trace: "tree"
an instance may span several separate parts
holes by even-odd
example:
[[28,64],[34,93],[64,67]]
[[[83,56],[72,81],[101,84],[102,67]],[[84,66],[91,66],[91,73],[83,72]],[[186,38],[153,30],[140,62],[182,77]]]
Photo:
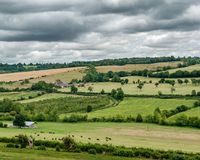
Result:
[[92,111],[92,106],[88,105],[86,110],[88,113]]
[[196,90],[192,90],[191,94],[192,96],[196,96],[197,94]]
[[71,93],[76,94],[78,92],[78,88],[76,86],[72,85],[71,88]]
[[177,80],[180,85],[183,84],[183,80],[179,79]]
[[171,87],[171,93],[173,94],[176,90],[174,87]]
[[117,89],[116,99],[119,100],[123,100],[124,98],[124,93],[122,89],[120,88]]
[[129,80],[127,79],[124,80],[125,84],[128,84]]
[[103,88],[100,93],[101,94],[105,94],[105,90]]
[[164,94],[160,91],[158,91],[158,95],[161,96]]
[[116,89],[118,90],[112,89],[111,93],[111,97],[115,98],[117,100],[123,100],[124,98],[124,93],[122,89],[120,88]]
[[138,114],[136,118],[136,122],[143,122],[143,119],[141,114]]
[[117,92],[115,89],[112,89],[111,93],[111,97],[115,98],[115,96]]
[[93,87],[89,86],[88,89],[88,91],[92,92],[93,91]]
[[158,87],[159,83],[157,82],[156,81],[155,86]]
[[47,83],[44,81],[40,81],[32,85],[31,89],[34,90],[47,91],[45,92],[51,93],[55,91],[54,87],[55,89],[55,85],[51,83]]
[[18,141],[20,144],[22,149],[23,148],[27,148],[25,147],[29,144],[29,140],[27,136],[25,135],[20,134],[20,135],[17,136]]
[[23,115],[19,114],[18,113],[15,117],[14,122],[13,120],[13,125],[16,126],[20,127],[20,128],[25,126],[25,117]]
[[144,83],[138,83],[140,84],[136,87],[139,89],[141,90],[139,91],[141,91],[144,85]]
[[74,149],[76,144],[74,140],[75,139],[73,139],[69,137],[65,137],[63,140],[64,146],[67,151],[69,151]]
[[184,82],[186,85],[190,82],[189,81],[188,79],[185,79]]
[[188,119],[186,115],[184,114],[179,116],[175,119],[175,121],[176,125],[181,126],[187,126],[188,122]]
[[160,123],[162,119],[161,112],[159,108],[156,108],[154,111],[154,122],[156,123]]

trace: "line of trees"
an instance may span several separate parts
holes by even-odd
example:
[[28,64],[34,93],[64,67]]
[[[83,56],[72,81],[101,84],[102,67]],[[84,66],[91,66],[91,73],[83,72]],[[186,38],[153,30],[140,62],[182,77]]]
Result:
[[[61,139],[61,141],[36,140],[26,135],[21,134],[17,136],[12,138],[8,138],[4,137],[0,138],[0,142],[2,143],[6,143],[7,145],[6,146],[10,148],[25,148],[28,146],[32,149],[42,150],[46,150],[46,147],[50,148],[54,148],[56,152],[86,152],[90,154],[103,154],[122,157],[142,158],[149,159],[170,160],[198,160],[200,159],[200,155],[197,153],[187,153],[180,151],[171,151],[173,150],[168,151],[145,148],[132,147],[130,148],[122,146],[116,146],[104,144],[99,144],[83,143],[77,142],[72,138],[68,136]],[[107,139],[111,139],[108,136]]]

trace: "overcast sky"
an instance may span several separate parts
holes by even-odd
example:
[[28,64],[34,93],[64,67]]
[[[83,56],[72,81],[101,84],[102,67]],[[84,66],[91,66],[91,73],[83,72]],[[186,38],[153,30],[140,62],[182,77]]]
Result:
[[7,63],[11,63],[24,62],[28,63],[33,62],[67,62],[81,60],[95,60],[109,58],[132,57],[157,56],[200,56],[200,0],[0,0],[0,62]]

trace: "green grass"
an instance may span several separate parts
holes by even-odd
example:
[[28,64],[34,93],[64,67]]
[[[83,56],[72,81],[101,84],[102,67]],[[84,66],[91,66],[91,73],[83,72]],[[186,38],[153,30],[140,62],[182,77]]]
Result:
[[35,92],[31,91],[32,92],[4,92],[0,93],[0,100],[6,99],[7,98],[13,100],[18,100],[22,97],[26,99],[28,99],[29,96],[36,97],[37,96],[39,92]]
[[169,73],[173,73],[177,71],[177,70],[188,71],[190,72],[194,70],[200,70],[200,64],[195,64],[197,65],[194,65],[182,68],[173,69],[169,70]]
[[[88,89],[89,85],[93,87],[93,92],[98,92],[99,94],[101,90],[104,89],[106,93],[107,92],[110,93],[112,89],[122,88],[125,93],[131,95],[144,95],[142,94],[149,95],[158,95],[159,90],[160,91],[164,94],[171,94],[171,85],[167,84],[160,84],[157,88],[154,84],[157,80],[155,79],[151,79],[155,82],[151,84],[145,84],[142,90],[139,90],[137,87],[138,84],[132,84],[132,81],[130,81],[131,83],[123,85],[119,84],[121,83],[106,82],[92,83],[88,83],[84,86],[86,87],[81,87],[80,86],[79,91],[84,92],[89,92]],[[182,95],[191,94],[192,90],[200,91],[200,90],[199,86],[196,86],[191,84],[185,85],[186,84],[181,85],[177,84],[175,86],[176,91],[173,94],[177,94]],[[70,91],[70,88],[63,88],[65,89],[60,89],[60,91]],[[132,77],[128,78],[133,80],[133,79],[137,80],[138,78],[139,77],[135,78]],[[148,78],[141,78],[141,80],[147,79],[145,80],[151,80]]]
[[173,109],[180,105],[186,105],[190,107],[192,107],[193,103],[197,100],[176,99],[168,99],[150,98],[126,98],[121,102],[120,102],[118,106],[104,109],[93,112],[92,112],[88,114],[89,118],[96,117],[110,117],[118,115],[129,116],[129,115],[137,117],[137,114],[141,114],[143,116],[150,115],[148,114],[153,114],[154,110],[158,107],[162,110],[168,110]]
[[[124,145],[128,147],[141,147],[157,149],[168,150],[179,150],[191,152],[200,152],[199,143],[200,145],[200,130],[198,129],[177,127],[161,126],[153,124],[135,123],[58,123],[45,122],[41,123],[38,123],[37,126],[39,128],[31,129],[5,128],[0,128],[0,137],[12,137],[21,133],[22,134],[32,135],[36,139],[43,139],[45,138],[49,140],[53,138],[60,138],[64,137],[68,135],[73,135],[76,141],[95,143],[109,144],[118,145]],[[106,141],[106,137],[109,137],[113,140],[106,142]],[[55,132],[55,134],[49,134],[49,132]],[[88,140],[89,137],[92,140]]]
[[31,99],[20,101],[22,103],[28,103],[40,101],[44,100],[53,99],[62,98],[71,96],[75,96],[76,95],[71,95],[67,94],[69,95],[65,94],[55,93],[51,93],[49,94],[45,94],[41,96]]
[[24,103],[24,105],[26,113],[28,113],[28,111],[31,115],[41,113],[49,114],[51,112],[55,111],[60,114],[62,113],[79,112],[86,112],[86,109],[88,105],[92,106],[93,110],[96,110],[101,109],[107,107],[109,107],[110,102],[111,104],[111,100],[109,97],[105,96],[94,96],[88,97],[80,96],[74,97],[76,96],[67,96],[59,98],[46,99],[39,101],[35,101],[28,103]]
[[[58,152],[50,150],[44,151],[37,150],[23,149],[15,149],[5,148],[5,147],[1,145],[0,150],[0,159],[3,160],[143,160],[145,159],[133,158],[117,157],[113,156],[103,155],[93,155],[85,153],[78,153],[62,152]],[[4,143],[3,145],[5,145]]]
[[200,119],[200,107],[196,107],[198,108],[194,108],[190,110],[183,112],[182,112],[171,117],[170,116],[170,120],[174,120],[176,118],[182,115],[185,115],[189,117],[199,117]]

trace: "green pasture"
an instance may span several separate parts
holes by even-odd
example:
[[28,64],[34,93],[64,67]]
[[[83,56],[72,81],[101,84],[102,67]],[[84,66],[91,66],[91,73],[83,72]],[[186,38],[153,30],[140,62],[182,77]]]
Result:
[[169,73],[173,73],[177,71],[178,70],[186,71],[191,72],[195,70],[200,70],[200,64],[195,64],[197,65],[194,65],[182,68],[173,69],[169,70]]
[[29,91],[25,92],[0,92],[0,100],[7,99],[15,100],[19,100],[21,98],[28,99],[30,96],[34,98],[35,97],[37,97],[38,93],[41,93],[39,92],[35,92],[31,91],[27,92]]
[[198,108],[194,108],[190,110],[183,112],[182,112],[171,117],[170,116],[170,120],[173,120],[178,117],[182,115],[186,115],[188,117],[199,117],[200,119],[200,107],[196,107]]
[[[42,122],[37,124],[37,128],[33,129],[6,128],[0,128],[0,137],[12,137],[19,134],[23,134],[32,135],[36,139],[44,139],[53,140],[61,138],[69,135],[77,141],[94,143],[108,144],[119,145],[124,145],[128,147],[146,147],[154,149],[171,150],[179,150],[191,152],[200,152],[199,143],[200,145],[200,130],[198,129],[177,127],[161,126],[153,124],[137,123],[66,123],[46,122]],[[106,141],[106,137],[110,137],[111,139],[110,141]],[[11,123],[10,121],[6,123]]]
[[62,94],[58,93],[52,93],[48,94],[45,94],[41,96],[31,99],[20,101],[22,103],[28,103],[40,101],[44,100],[53,99],[62,98],[71,96],[75,97],[76,95],[63,94],[61,93]]
[[[105,92],[110,93],[112,89],[122,88],[125,93],[125,94],[134,95],[158,95],[159,90],[160,91],[164,94],[172,94],[171,92],[171,88],[172,86],[168,84],[160,84],[157,88],[154,83],[150,84],[144,84],[144,86],[141,90],[137,88],[138,84],[134,84],[130,83],[129,84],[121,85],[120,83],[106,82],[101,82],[97,83],[88,83],[84,86],[86,87],[80,87],[77,89],[81,92],[91,92],[87,90],[90,85],[93,89],[92,93],[93,92],[97,92],[100,93],[103,88]],[[186,85],[186,84],[179,85],[181,84],[176,84],[175,87],[175,92],[172,93],[182,95],[191,94],[192,90],[200,91],[200,90],[199,86],[197,86],[190,84]],[[62,88],[64,89],[60,89],[60,91],[70,91],[70,88]]]
[[193,106],[193,103],[197,100],[178,99],[168,99],[150,98],[126,98],[121,102],[117,106],[104,109],[93,112],[92,112],[88,114],[89,118],[98,117],[111,117],[119,115],[126,116],[131,116],[136,117],[138,113],[144,116],[151,114],[152,115],[155,109],[159,107],[162,110],[166,110],[175,109],[177,106],[184,105],[191,107]]

